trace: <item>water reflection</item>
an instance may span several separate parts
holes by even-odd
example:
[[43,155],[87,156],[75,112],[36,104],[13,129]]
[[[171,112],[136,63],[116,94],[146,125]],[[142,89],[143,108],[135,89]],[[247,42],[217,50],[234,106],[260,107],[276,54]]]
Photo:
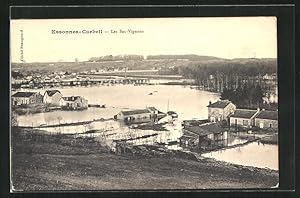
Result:
[[214,158],[215,159],[232,163],[242,165],[249,166],[253,166],[263,168],[269,168],[271,169],[278,170],[278,145],[262,144],[258,142],[253,142],[246,145],[233,148],[226,149],[203,154],[204,157]]
[[[203,119],[207,119],[207,107],[208,101],[214,101],[219,99],[219,94],[205,91],[201,91],[182,86],[154,85],[145,86],[123,85],[118,85],[114,86],[85,87],[63,88],[59,89],[64,96],[76,95],[80,95],[86,98],[90,104],[104,104],[109,108],[101,109],[89,109],[85,111],[73,112],[61,111],[30,115],[26,116],[20,116],[20,125],[26,124],[35,126],[36,122],[43,123],[50,122],[51,124],[58,123],[57,117],[61,116],[65,122],[72,121],[92,120],[98,117],[111,118],[122,109],[142,109],[148,106],[155,106],[159,111],[167,112],[168,108],[168,100],[169,102],[169,110],[172,110],[176,112],[181,120],[194,118]],[[44,89],[34,90],[35,91],[39,91],[42,95],[45,91]],[[154,95],[148,95],[151,91]]]

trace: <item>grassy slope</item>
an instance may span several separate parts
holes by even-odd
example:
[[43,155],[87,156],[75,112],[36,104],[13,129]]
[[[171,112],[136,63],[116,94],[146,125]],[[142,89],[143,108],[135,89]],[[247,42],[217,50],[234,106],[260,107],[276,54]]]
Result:
[[94,190],[111,189],[167,189],[222,188],[267,188],[276,185],[278,178],[278,172],[259,169],[250,169],[237,166],[229,165],[225,163],[205,160],[201,161],[194,161],[177,157],[155,157],[148,158],[142,157],[120,156],[112,154],[95,142],[83,140],[73,143],[71,138],[62,137],[61,139],[49,140],[42,142],[38,140],[34,140],[15,138],[13,149],[13,176],[14,188],[17,190]]

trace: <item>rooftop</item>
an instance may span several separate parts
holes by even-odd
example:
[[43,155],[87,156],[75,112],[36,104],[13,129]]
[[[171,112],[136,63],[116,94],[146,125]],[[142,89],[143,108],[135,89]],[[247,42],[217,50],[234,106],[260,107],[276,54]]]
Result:
[[120,111],[125,115],[129,115],[140,114],[149,113],[151,112],[147,109],[139,109],[135,110],[131,110],[125,111]]
[[232,102],[228,100],[221,100],[219,101],[218,101],[214,103],[208,105],[207,107],[216,108],[224,108]]
[[278,112],[276,111],[264,110],[259,113],[258,114],[256,117],[256,118],[263,119],[278,120]]
[[147,107],[147,109],[149,109],[151,111],[159,111],[154,107]]
[[236,110],[233,115],[229,116],[231,117],[242,118],[246,118],[250,119],[257,111],[258,110],[243,109],[236,109]]
[[29,97],[37,93],[38,92],[18,92],[14,94],[13,93],[12,97]]
[[52,96],[56,93],[59,92],[57,93],[62,93],[58,90],[48,90],[44,93],[47,93],[47,95]]
[[154,107],[147,107],[147,109],[152,112],[158,111],[156,112],[159,114],[165,114],[165,113],[161,111]]
[[208,123],[210,124],[206,124],[199,126],[195,126],[185,127],[186,130],[193,133],[197,134],[201,136],[207,136],[205,135],[220,133],[226,131],[219,123]]

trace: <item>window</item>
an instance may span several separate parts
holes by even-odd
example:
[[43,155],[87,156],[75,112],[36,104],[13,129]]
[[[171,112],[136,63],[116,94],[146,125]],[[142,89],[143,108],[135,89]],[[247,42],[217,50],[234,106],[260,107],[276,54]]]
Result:
[[243,120],[243,125],[246,126],[248,125],[248,120]]

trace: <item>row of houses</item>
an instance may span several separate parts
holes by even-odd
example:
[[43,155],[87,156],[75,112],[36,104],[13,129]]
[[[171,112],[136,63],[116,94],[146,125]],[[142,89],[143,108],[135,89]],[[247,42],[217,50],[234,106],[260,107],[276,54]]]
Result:
[[228,135],[229,129],[226,127],[224,127],[222,122],[224,121],[232,127],[239,128],[237,127],[249,128],[256,127],[264,129],[278,129],[278,112],[261,109],[252,110],[250,109],[237,109],[235,105],[231,102],[227,100],[220,100],[212,104],[211,101],[208,106],[208,120],[187,120],[183,122],[183,134],[180,138],[180,143],[181,147],[185,147],[198,149],[203,150],[212,150],[217,148],[222,147],[228,143]]
[[80,96],[72,96],[64,97],[60,91],[58,90],[46,90],[44,94],[45,95],[42,95],[38,92],[18,92],[14,94],[11,96],[12,100],[12,106],[16,106],[33,105],[45,104],[48,106],[52,106],[56,107],[58,106],[68,110],[75,110],[84,109],[88,108],[88,100]]
[[277,129],[278,127],[278,111],[274,111],[262,109],[253,110],[249,109],[237,109],[235,105],[231,101],[227,100],[220,100],[214,103],[210,103],[207,107],[208,107],[208,119],[212,122],[216,122],[225,120],[230,126],[239,127],[251,128],[253,127]]

